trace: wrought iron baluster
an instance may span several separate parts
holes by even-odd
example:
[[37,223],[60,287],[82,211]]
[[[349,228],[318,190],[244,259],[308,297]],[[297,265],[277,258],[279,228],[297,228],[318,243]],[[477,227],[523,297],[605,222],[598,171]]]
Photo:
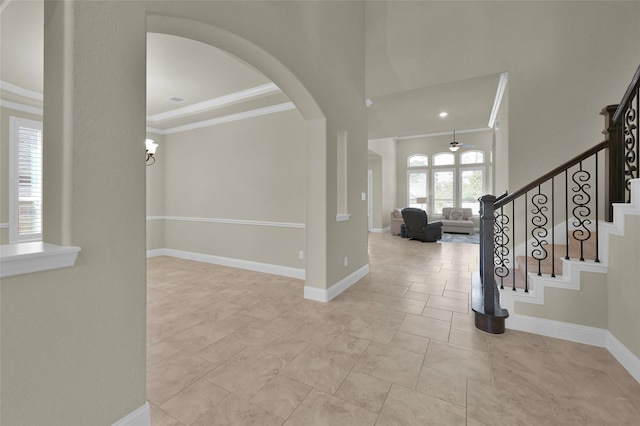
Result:
[[555,187],[554,185],[555,177],[551,177],[551,231],[552,235],[551,238],[552,258],[551,277],[555,277],[555,217]]
[[565,230],[566,252],[565,259],[568,260],[570,259],[569,252],[569,217],[568,219],[569,211],[569,195],[568,174],[568,170],[565,170],[564,174],[565,176]]
[[512,263],[514,270],[512,276],[512,282],[513,280],[512,289],[514,291],[516,291],[516,274],[515,267],[517,266],[516,259],[515,241],[516,231],[515,205],[515,199],[511,203],[511,213],[513,218],[512,223],[512,234],[513,238],[512,245]]
[[589,172],[583,169],[583,162],[579,162],[579,168],[572,176],[572,181],[576,184],[572,189],[574,193],[572,200],[574,204],[573,212],[574,220],[572,224],[575,228],[572,233],[573,238],[580,242],[580,260],[584,262],[584,242],[590,238],[591,232],[588,227],[592,222],[589,217],[591,213],[589,205],[591,198],[588,191],[591,187],[589,180],[591,176]]
[[625,151],[625,190],[627,194],[627,202],[630,202],[630,180],[638,176],[638,164],[637,133],[638,123],[637,110],[632,101],[629,102],[629,106],[624,116],[624,128],[623,132]]
[[[635,155],[636,161],[635,172],[636,170],[635,178],[640,178],[640,118],[638,112],[640,109],[640,85],[636,89],[635,102],[636,100],[636,121],[635,125],[636,135]],[[629,202],[631,202],[631,192],[629,187]]]
[[509,217],[505,215],[503,207],[499,207],[501,208],[495,212],[495,218],[494,227],[495,231],[494,238],[494,259],[496,267],[495,270],[496,275],[500,278],[500,288],[504,290],[504,280],[509,274],[509,270],[508,266],[509,262],[508,256],[509,252],[508,246],[509,238],[506,232],[509,230]]
[[542,276],[542,262],[548,257],[548,253],[545,247],[549,242],[545,239],[548,235],[548,231],[546,227],[548,220],[545,213],[549,209],[546,205],[548,198],[541,190],[541,185],[539,185],[537,194],[533,194],[531,200],[533,207],[531,211],[532,215],[532,225],[533,227],[531,232],[532,240],[532,249],[531,256],[537,261],[538,267],[537,275]]
[[595,157],[595,234],[596,238],[595,239],[595,257],[594,262],[599,263],[600,262],[599,257],[599,213],[598,215],[599,199],[598,170],[598,153],[596,153],[594,157]]
[[525,258],[525,272],[524,276],[525,280],[525,292],[528,293],[528,234],[528,192],[524,194],[524,211],[525,215],[524,226],[524,236]]

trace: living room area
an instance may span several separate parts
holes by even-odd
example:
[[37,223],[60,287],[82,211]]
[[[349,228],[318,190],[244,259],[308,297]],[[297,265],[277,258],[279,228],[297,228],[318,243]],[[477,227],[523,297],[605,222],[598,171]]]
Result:
[[441,221],[444,241],[451,241],[476,243],[478,239],[480,206],[478,200],[482,195],[503,193],[508,187],[508,73],[504,72],[429,87],[394,93],[372,98],[367,102],[369,118],[368,164],[369,174],[369,231],[375,233],[389,232],[393,235],[399,235],[404,221],[401,213],[404,208],[418,208],[426,212],[428,222]]

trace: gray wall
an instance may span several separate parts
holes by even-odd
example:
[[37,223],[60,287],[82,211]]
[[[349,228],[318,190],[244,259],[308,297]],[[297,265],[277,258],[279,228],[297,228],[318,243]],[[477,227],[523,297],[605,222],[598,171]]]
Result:
[[640,285],[638,285],[638,271],[637,267],[640,263],[640,220],[640,216],[625,216],[625,237],[612,236],[610,240],[610,250],[609,257],[610,268],[607,276],[608,326],[611,333],[637,357],[640,358],[640,338],[638,332],[640,328],[640,313],[637,304],[640,299]]
[[[314,286],[324,289],[367,264],[366,203],[360,202],[360,193],[366,190],[366,116],[364,110],[364,5],[360,3],[301,3],[269,2],[246,3],[230,2],[45,2],[45,109],[44,131],[49,151],[45,151],[45,241],[61,245],[75,244],[82,248],[75,267],[5,278],[0,289],[1,383],[2,424],[65,425],[111,424],[145,404],[146,185],[144,176],[161,170],[147,170],[142,161],[145,132],[145,60],[147,26],[152,20],[155,29],[216,43],[260,69],[286,92],[304,115],[307,156],[306,175],[317,196],[305,203],[320,208],[306,209],[306,223],[314,223]],[[336,134],[343,129],[349,134],[348,204],[351,220],[336,224]],[[171,142],[164,141],[158,150],[159,162],[164,149],[169,159]],[[349,268],[342,267],[342,256],[350,256]]]
[[504,72],[509,72],[509,134],[508,138],[509,190],[513,191],[545,172],[600,142],[604,122],[598,113],[604,106],[619,102],[638,64],[640,48],[633,31],[640,19],[640,2],[586,1],[552,2],[458,1],[454,2],[371,2],[367,4],[368,53],[367,58],[367,96],[371,97]]
[[390,226],[390,212],[397,207],[396,202],[396,191],[397,187],[396,170],[396,155],[397,143],[394,138],[382,138],[368,141],[368,146],[370,150],[380,157],[379,162],[379,174],[374,174],[374,217],[375,227],[384,229]]
[[[298,111],[293,110],[167,135],[159,153],[164,167],[164,216],[196,219],[192,221],[164,219],[164,248],[186,251],[304,269],[304,261],[298,258],[298,252],[305,249],[305,229],[295,227],[263,226],[269,223],[294,224],[304,225],[306,218],[306,156],[305,123]],[[226,223],[234,220],[258,222],[254,225]],[[199,219],[214,219],[210,223]]]

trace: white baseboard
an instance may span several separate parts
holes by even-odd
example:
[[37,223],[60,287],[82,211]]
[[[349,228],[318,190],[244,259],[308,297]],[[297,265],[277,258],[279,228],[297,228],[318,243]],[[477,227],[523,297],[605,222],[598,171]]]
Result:
[[633,377],[640,383],[640,359],[618,340],[611,332],[607,331],[607,342],[606,347],[608,350]]
[[510,313],[509,317],[505,320],[505,327],[509,329],[517,330],[550,337],[601,347],[606,347],[607,337],[608,330],[581,325],[534,317],[515,314]]
[[304,298],[310,300],[322,302],[328,302],[337,296],[369,273],[369,265],[367,264],[333,285],[327,289],[321,289],[305,285],[304,290]]
[[151,426],[150,406],[148,402],[145,402],[145,404],[127,415],[113,424],[112,426]]
[[514,314],[510,314],[506,321],[505,326],[509,329],[522,331],[575,342],[606,348],[635,379],[640,383],[640,359],[618,340],[609,330],[538,318]]
[[165,249],[159,248],[161,249],[157,249],[147,250],[146,255],[147,253],[147,258],[149,258],[161,256],[166,255],[165,253]]
[[369,232],[374,233],[383,233],[388,232],[390,231],[390,227],[386,227],[384,228],[371,228],[369,231]]
[[302,269],[263,263],[246,260],[223,257],[179,250],[163,248],[161,249],[147,250],[147,257],[168,256],[225,266],[282,276],[304,280],[305,278],[305,270]]

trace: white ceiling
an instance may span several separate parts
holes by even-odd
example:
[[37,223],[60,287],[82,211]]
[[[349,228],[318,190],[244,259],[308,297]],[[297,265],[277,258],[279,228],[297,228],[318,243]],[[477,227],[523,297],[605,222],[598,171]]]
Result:
[[[210,120],[223,121],[228,117],[241,117],[248,111],[286,110],[292,107],[288,98],[261,73],[229,54],[214,47],[195,41],[169,35],[149,33],[148,37],[147,56],[147,125],[159,132],[170,132],[192,123],[201,123]],[[382,90],[383,80],[375,87],[368,82],[368,92],[372,94],[368,122],[370,139],[383,137],[406,136],[487,127],[499,79],[499,73],[482,77],[436,85],[400,90],[401,85],[394,84],[396,91]],[[0,74],[0,99],[30,106],[38,106],[42,102],[36,97],[43,91],[43,7],[41,1],[5,1],[0,4],[1,15]],[[383,36],[375,34],[376,28],[367,28],[370,41]],[[386,64],[387,68],[399,69],[401,63]],[[171,102],[170,97],[181,97],[185,102]],[[443,110],[450,114],[444,119],[437,116]],[[17,92],[14,86],[27,90]],[[367,46],[368,55],[373,50]]]
[[[488,76],[428,87],[423,87],[411,90],[374,97],[368,111],[368,127],[370,139],[385,137],[402,137],[430,133],[440,133],[454,130],[487,128],[489,121],[500,78],[500,73]],[[443,118],[438,115],[442,112],[448,112],[447,116]]]

